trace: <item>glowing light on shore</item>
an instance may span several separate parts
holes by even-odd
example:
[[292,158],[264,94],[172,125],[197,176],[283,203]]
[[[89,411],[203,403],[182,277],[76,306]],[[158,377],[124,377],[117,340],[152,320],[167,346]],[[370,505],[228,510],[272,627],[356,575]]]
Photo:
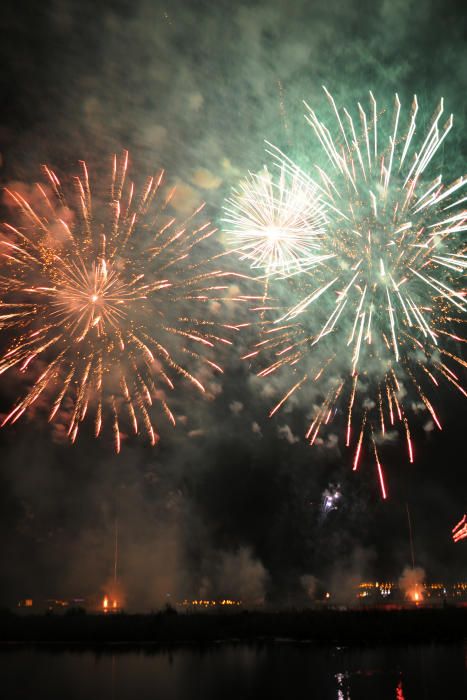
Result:
[[423,592],[422,588],[417,586],[407,592],[407,597],[409,600],[417,605],[421,602],[423,601]]

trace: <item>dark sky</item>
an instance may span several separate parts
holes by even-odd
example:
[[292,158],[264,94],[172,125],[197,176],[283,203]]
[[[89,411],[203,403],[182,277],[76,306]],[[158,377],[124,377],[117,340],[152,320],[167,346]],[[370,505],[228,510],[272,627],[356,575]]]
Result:
[[[55,443],[46,422],[26,420],[0,433],[0,547],[1,554],[0,603],[23,597],[90,595],[102,590],[112,571],[112,542],[115,517],[119,519],[121,576],[129,607],[158,605],[170,595],[238,595],[286,603],[304,597],[303,576],[313,576],[334,589],[361,576],[397,578],[410,560],[405,502],[411,505],[417,562],[431,579],[466,577],[466,547],[450,543],[450,530],[466,507],[465,404],[450,391],[440,397],[443,433],[427,432],[417,425],[417,460],[409,466],[401,449],[391,445],[383,450],[391,499],[381,502],[372,463],[364,461],[358,474],[351,473],[350,456],[341,443],[310,449],[302,439],[306,410],[298,405],[289,413],[267,419],[270,403],[247,365],[239,361],[240,349],[223,358],[226,373],[217,397],[205,403],[187,390],[184,409],[189,421],[174,433],[167,427],[156,450],[130,441],[116,457],[106,442],[95,442],[85,432],[74,447]],[[134,169],[146,174],[163,165],[187,196],[206,200],[213,218],[219,218],[221,200],[244,171],[261,167],[265,138],[304,158],[302,99],[322,101],[323,83],[341,100],[353,104],[371,91],[388,101],[396,90],[406,105],[415,91],[429,118],[441,95],[456,118],[445,167],[454,177],[463,174],[466,150],[467,65],[465,8],[451,0],[279,0],[233,3],[226,0],[155,0],[7,2],[1,4],[0,143],[2,184],[36,181],[41,163],[50,163],[60,172],[70,172],[80,158],[87,161],[91,172],[101,173],[113,151],[129,148]],[[320,509],[322,493],[331,484],[341,484],[340,508],[323,518]],[[12,386],[3,384],[4,406]]]

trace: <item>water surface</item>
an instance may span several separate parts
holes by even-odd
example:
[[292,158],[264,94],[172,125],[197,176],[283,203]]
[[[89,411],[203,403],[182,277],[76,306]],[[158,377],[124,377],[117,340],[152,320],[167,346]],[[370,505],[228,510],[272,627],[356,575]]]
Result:
[[260,695],[270,700],[300,698],[323,700],[417,700],[467,698],[466,647],[442,645],[403,647],[399,646],[362,649],[336,647],[323,648],[304,643],[280,643],[264,645],[233,644],[229,643],[204,648],[188,647],[171,650],[93,652],[31,649],[12,649],[0,652],[0,696],[6,700],[95,700],[235,700],[259,699]]

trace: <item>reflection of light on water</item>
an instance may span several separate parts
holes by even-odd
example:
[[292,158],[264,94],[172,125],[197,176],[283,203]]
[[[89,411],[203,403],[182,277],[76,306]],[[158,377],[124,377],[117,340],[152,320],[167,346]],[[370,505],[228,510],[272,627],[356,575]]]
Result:
[[398,684],[396,688],[396,700],[405,700],[405,697],[403,691],[402,680],[399,680]]
[[[344,688],[344,681],[348,680],[348,673],[338,673],[334,675],[337,682],[337,700],[351,700],[350,691],[350,687]],[[346,694],[343,692],[346,691]]]
[[[337,700],[351,700],[350,678],[356,672],[346,672],[342,673],[337,673],[334,675],[337,685]],[[399,678],[395,690],[395,700],[406,700],[406,696],[404,694],[402,678]],[[357,671],[356,675],[373,675],[374,671],[365,673],[365,671]],[[467,656],[466,661],[467,663]]]
[[112,700],[115,700],[115,687],[116,685],[115,681],[116,667],[116,661],[115,656],[116,655],[112,654],[111,678],[111,696]]

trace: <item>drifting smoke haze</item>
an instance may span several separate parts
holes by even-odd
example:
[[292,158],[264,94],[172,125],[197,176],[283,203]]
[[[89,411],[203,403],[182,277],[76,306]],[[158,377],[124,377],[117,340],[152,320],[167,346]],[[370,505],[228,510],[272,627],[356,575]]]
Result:
[[415,591],[420,591],[426,578],[426,573],[424,569],[420,567],[413,567],[406,566],[399,578],[399,587],[406,597],[413,595]]
[[316,577],[308,574],[305,574],[300,577],[300,582],[307,596],[310,601],[314,601],[317,593],[318,581]]
[[211,561],[207,560],[205,565],[206,573],[202,578],[198,596],[204,598],[210,598],[227,597],[241,600],[248,606],[262,605],[265,600],[265,589],[267,581],[267,573],[262,563],[252,557],[251,549],[242,546],[237,552],[217,552],[211,556]]
[[[268,412],[291,385],[290,376],[256,378],[258,367],[240,360],[258,336],[255,326],[236,334],[234,348],[221,350],[218,359],[226,374],[205,376],[208,392],[203,399],[187,385],[172,404],[178,427],[159,421],[160,443],[156,448],[125,439],[118,457],[109,444],[98,444],[85,429],[77,445],[70,447],[59,430],[51,435],[50,426],[32,415],[1,432],[0,496],[2,569],[0,605],[23,597],[100,596],[112,580],[115,518],[119,528],[119,581],[127,609],[148,609],[188,597],[236,597],[255,605],[263,600],[278,605],[308,601],[322,584],[342,603],[351,600],[355,583],[367,576],[395,579],[410,557],[405,502],[410,502],[417,562],[423,564],[427,579],[465,576],[465,564],[450,537],[451,528],[465,509],[464,404],[449,392],[441,396],[443,433],[433,430],[426,411],[419,407],[415,463],[409,466],[389,437],[383,446],[391,500],[381,503],[370,454],[354,474],[337,425],[311,449],[303,439],[304,425],[322,399],[322,392],[312,386],[270,421]],[[467,83],[461,25],[453,14],[454,3],[437,1],[317,2],[158,2],[57,2],[18,4],[8,2],[2,8],[5,31],[0,48],[3,69],[0,82],[5,107],[0,122],[1,180],[30,196],[42,162],[71,175],[78,160],[85,159],[94,177],[107,177],[111,154],[129,148],[132,172],[144,174],[166,167],[169,184],[178,185],[173,205],[180,218],[205,199],[207,217],[220,227],[223,199],[248,171],[258,172],[263,165],[265,137],[307,167],[317,152],[303,118],[302,98],[318,108],[324,101],[321,86],[324,82],[341,104],[364,100],[370,89],[389,104],[396,90],[406,105],[415,91],[428,119],[440,95],[456,117],[444,166],[446,182],[464,171]],[[227,322],[251,323],[250,305],[232,302],[210,308]],[[339,506],[322,518],[322,495],[330,484],[339,484]],[[0,410],[5,414],[17,388],[2,376]],[[230,285],[231,300],[241,292],[261,294],[262,284]],[[229,257],[228,267],[246,273],[249,267]],[[2,219],[12,220],[13,212],[2,201]],[[227,239],[220,233],[211,253]]]

